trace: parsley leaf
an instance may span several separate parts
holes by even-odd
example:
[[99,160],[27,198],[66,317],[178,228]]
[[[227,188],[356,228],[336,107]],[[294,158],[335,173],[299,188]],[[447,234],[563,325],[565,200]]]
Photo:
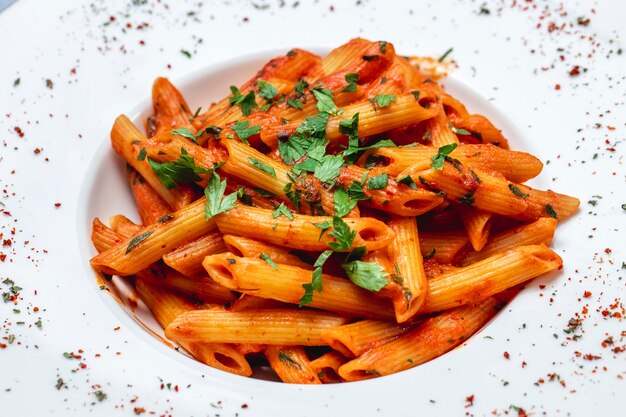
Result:
[[146,159],[147,153],[146,148],[145,150],[145,146],[143,149],[142,147],[138,154],[137,159],[138,161],[142,161]]
[[335,238],[338,242],[329,242],[328,246],[335,251],[346,251],[351,247],[355,237],[356,237],[357,231],[352,231],[344,220],[337,216],[333,216],[333,229],[330,233],[331,236]]
[[154,231],[155,230],[150,230],[135,237],[130,241],[125,252],[125,254],[127,254],[137,247],[140,243],[148,238]]
[[368,184],[368,189],[381,189],[386,187],[388,182],[388,174],[385,173],[377,176],[370,177]]
[[357,204],[357,200],[351,199],[347,192],[342,188],[337,188],[334,193],[334,197],[335,215],[341,217],[342,217],[349,213]]
[[417,188],[416,184],[413,180],[409,175],[406,175],[402,177],[396,179],[396,182],[405,184],[406,185],[416,190],[417,190]]
[[[325,147],[328,142],[324,140],[326,132],[326,125],[328,121],[328,114],[321,113],[315,116],[308,116],[305,120],[286,141],[278,140],[278,147],[281,157],[285,163],[290,164],[301,159],[309,150],[312,146],[317,147],[323,144],[322,156],[325,151]],[[311,139],[319,139],[324,141],[314,141]]]
[[358,260],[356,260],[343,264],[342,266],[351,281],[358,286],[367,290],[378,292],[389,283],[387,275],[379,264],[375,262],[366,262]]
[[287,99],[287,103],[286,103],[288,107],[296,108],[297,109],[302,110],[303,106],[303,104],[302,100],[296,99]]
[[444,165],[445,157],[447,156],[458,146],[457,143],[452,143],[443,146],[439,148],[437,154],[431,158],[433,162],[431,163],[431,167],[436,170],[442,170]]
[[276,270],[278,270],[279,269],[277,264],[272,260],[270,256],[264,253],[261,253],[259,257],[261,259],[267,263],[269,265]]
[[272,218],[276,218],[281,216],[282,214],[290,220],[294,220],[294,216],[291,212],[284,204],[285,203],[281,203],[275,210],[272,214]]
[[295,85],[295,90],[297,93],[297,97],[301,97],[305,92],[305,90],[309,87],[309,83],[303,79],[300,79]]
[[374,107],[375,111],[376,110],[376,106],[377,104],[378,108],[382,108],[389,107],[391,103],[395,101],[396,100],[396,96],[395,95],[385,94],[377,94],[375,97],[370,99],[370,101]]
[[556,212],[550,204],[547,204],[545,207],[546,212],[550,217],[554,218],[558,218],[558,216]]
[[236,105],[240,106],[244,116],[247,116],[251,114],[254,108],[258,107],[255,98],[255,94],[252,90],[244,96],[241,93],[238,88],[234,86],[229,86],[232,94],[229,98],[230,106]]
[[347,86],[343,88],[342,92],[355,92],[358,80],[358,74],[356,73],[349,73],[344,76],[345,80],[348,84]]
[[464,129],[459,129],[450,123],[450,129],[451,129],[453,133],[460,135],[472,135],[471,132],[468,131]]
[[321,181],[325,183],[331,183],[340,175],[341,169],[344,163],[343,157],[340,155],[335,155],[333,156],[326,156],[321,163],[321,164],[316,167],[314,173],[314,177]]
[[282,351],[279,351],[278,358],[280,361],[285,363],[290,366],[292,366],[295,368],[299,370],[301,369],[301,365],[286,354]]
[[257,134],[261,131],[261,126],[254,126],[250,127],[250,123],[249,119],[244,121],[237,121],[232,127],[233,131],[237,134],[238,138],[245,144],[249,146],[248,138]]
[[180,157],[173,161],[161,163],[153,160],[151,158],[147,158],[149,164],[152,170],[157,176],[163,185],[169,189],[175,188],[178,184],[201,181],[199,174],[206,174],[211,172],[212,170],[196,166],[194,162],[194,158],[188,155],[187,151],[182,147]]
[[301,284],[305,291],[299,302],[299,307],[302,307],[312,302],[313,295],[313,291],[322,292],[322,269],[323,265],[333,252],[331,250],[327,250],[322,252],[314,264],[315,268],[312,275],[312,280],[310,284]]
[[321,239],[326,231],[332,227],[332,223],[327,220],[323,221],[325,222],[319,223],[310,223],[314,226],[321,229],[321,231],[318,240],[322,240]]
[[195,143],[197,143],[196,136],[187,128],[179,128],[171,131],[172,134],[175,135],[181,136],[190,140]]
[[443,55],[438,58],[438,62],[443,62],[446,58],[453,50],[453,48],[449,48]]
[[310,90],[317,100],[317,104],[316,106],[319,111],[323,113],[327,113],[335,115],[339,114],[340,111],[336,105],[333,100],[333,93],[329,89],[319,86]]
[[268,101],[270,101],[279,94],[278,90],[274,86],[267,82],[261,79],[257,79],[257,86],[259,91],[259,95],[264,98]]
[[224,194],[227,184],[225,179],[220,181],[219,175],[215,172],[213,172],[208,184],[204,191],[206,200],[205,207],[205,219],[207,220],[218,214],[226,212],[236,207],[237,192],[233,192],[224,198]]
[[276,174],[274,168],[260,161],[255,158],[249,157],[248,162],[256,168],[268,174],[273,177],[276,177]]
[[508,186],[514,195],[522,198],[526,198],[529,197],[529,194],[523,193],[518,187],[513,184],[509,183]]
[[350,197],[354,200],[368,200],[363,190],[368,174],[368,171],[364,172],[360,182],[358,181],[353,181],[350,186],[346,187],[346,191]]

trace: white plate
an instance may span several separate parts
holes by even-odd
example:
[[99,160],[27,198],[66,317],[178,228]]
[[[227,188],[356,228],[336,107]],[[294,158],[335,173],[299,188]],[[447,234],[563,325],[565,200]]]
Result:
[[[131,415],[134,407],[176,416],[343,416],[484,415],[515,415],[513,404],[537,415],[609,415],[618,411],[624,394],[625,353],[614,353],[600,344],[611,334],[620,347],[623,322],[601,314],[624,291],[624,205],[623,126],[623,59],[609,54],[611,33],[600,28],[613,27],[620,10],[601,8],[593,15],[587,10],[570,11],[567,18],[554,14],[547,20],[592,16],[591,29],[599,31],[600,52],[590,60],[577,57],[573,50],[587,47],[573,35],[567,38],[559,32],[544,36],[533,32],[539,13],[492,9],[492,16],[478,16],[475,4],[388,5],[374,2],[354,9],[338,7],[327,17],[327,5],[259,11],[244,9],[251,23],[242,26],[241,15],[224,5],[203,11],[201,26],[184,25],[168,14],[134,14],[133,24],[145,19],[158,29],[124,36],[101,24],[112,13],[122,19],[116,7],[101,12],[86,8],[22,0],[0,17],[1,51],[10,56],[0,68],[3,145],[0,149],[0,179],[11,218],[0,216],[1,234],[17,227],[12,262],[0,263],[0,278],[11,277],[24,289],[18,306],[0,303],[1,337],[15,333],[15,343],[0,351],[0,398],[5,416],[75,415]],[[194,106],[227,94],[226,87],[250,76],[248,66],[266,54],[246,54],[273,45],[289,47],[311,44],[338,45],[364,28],[365,37],[393,40],[399,53],[437,53],[452,45],[461,66],[450,86],[476,112],[485,108],[510,138],[512,147],[532,152],[548,163],[535,185],[577,195],[583,203],[579,215],[559,225],[553,247],[564,259],[564,270],[533,282],[514,302],[465,346],[413,370],[371,381],[328,386],[302,387],[242,378],[209,369],[166,347],[142,329],[98,287],[86,263],[93,250],[86,236],[91,216],[133,212],[122,171],[105,137],[116,114],[123,111],[136,118],[149,101],[130,111],[134,102],[147,95],[153,77],[167,72],[166,63],[174,63],[174,76],[196,69],[192,75],[174,79]],[[588,303],[588,310],[579,341],[567,341],[563,328]],[[179,53],[199,28],[209,37],[190,61]],[[533,74],[533,68],[549,67],[558,47],[566,47],[567,61],[551,72]],[[587,65],[589,73],[569,79],[565,65]],[[467,85],[476,86],[489,102],[462,96]],[[331,23],[334,30],[316,30],[314,41],[302,27],[305,21],[320,29]],[[204,63],[238,55],[245,57],[205,68]],[[194,84],[210,74],[222,87]],[[64,358],[63,352],[83,350],[81,361]],[[184,16],[187,5],[172,5],[171,16]],[[112,50],[102,55],[97,51],[106,35]],[[100,403],[93,394],[100,389],[109,397]],[[225,33],[234,34],[226,43],[213,41]],[[67,383],[59,391],[54,387],[59,376]],[[53,91],[45,88],[47,77],[56,82]],[[474,406],[465,408],[468,395],[475,395]],[[277,25],[277,10],[289,17]],[[16,136],[15,125],[26,131],[23,139]],[[130,54],[115,53],[123,42]],[[553,372],[566,383],[548,380]],[[585,360],[587,354],[602,356],[600,360]],[[140,38],[146,40],[147,49],[136,46]],[[490,103],[506,115],[499,118]],[[233,12],[233,23],[223,16]],[[34,325],[41,316],[42,330]],[[78,77],[69,73],[76,65]],[[11,85],[20,76],[20,87]],[[585,203],[597,199],[597,207]],[[113,32],[121,41],[110,40]]]

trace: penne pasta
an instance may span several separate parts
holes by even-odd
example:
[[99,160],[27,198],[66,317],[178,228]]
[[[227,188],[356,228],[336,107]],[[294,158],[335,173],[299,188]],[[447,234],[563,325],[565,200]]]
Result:
[[438,316],[427,319],[414,330],[403,335],[387,343],[372,349],[366,352],[357,358],[341,366],[338,371],[339,375],[347,381],[361,380],[390,374],[411,368],[433,359],[454,348],[468,339],[482,327],[495,315],[498,302],[495,298],[490,298],[475,306],[466,306],[447,311]]
[[337,383],[342,381],[338,374],[339,367],[346,363],[347,359],[337,351],[331,351],[310,362],[310,365],[322,383],[326,384],[329,383]]
[[227,249],[221,233],[216,230],[194,240],[188,242],[163,255],[163,261],[169,266],[184,275],[189,276],[194,276],[204,271],[202,264],[203,259],[208,255],[225,252]]
[[213,309],[193,310],[180,315],[167,326],[165,333],[168,338],[178,341],[189,342],[218,343],[255,343],[273,345],[287,345],[322,346],[326,344],[320,337],[320,333],[324,329],[337,326],[346,322],[345,318],[329,313],[289,309],[269,309],[250,312],[231,312],[218,308]]
[[440,311],[466,304],[477,303],[493,295],[543,274],[562,267],[562,260],[556,253],[543,245],[531,245],[516,248],[487,258],[462,268],[437,276],[428,282],[428,295],[421,311],[423,313]]
[[272,368],[277,374],[283,382],[287,383],[314,384],[321,384],[321,382],[312,366],[310,361],[307,356],[305,350],[300,346],[277,346],[269,345],[264,348],[264,353]]
[[[232,290],[259,297],[277,300],[287,303],[298,304],[304,292],[302,285],[311,282],[311,271],[289,265],[277,264],[277,270],[262,260],[255,258],[241,258],[229,253],[207,256],[203,264],[210,277],[222,285]],[[384,298],[379,298],[371,292],[358,287],[346,279],[322,274],[323,291],[315,294],[309,306],[323,310],[331,311],[348,316],[365,317],[388,319],[394,316],[391,307]]]

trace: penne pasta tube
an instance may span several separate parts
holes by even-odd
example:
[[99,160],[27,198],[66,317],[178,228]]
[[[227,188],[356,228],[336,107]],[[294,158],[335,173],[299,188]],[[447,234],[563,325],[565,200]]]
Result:
[[424,313],[440,311],[466,304],[477,303],[493,295],[550,271],[558,269],[562,266],[562,260],[556,253],[543,245],[530,245],[509,250],[448,273],[442,274],[428,281],[428,295],[420,312]]
[[172,214],[161,223],[157,223],[146,227],[131,237],[91,259],[91,263],[93,267],[105,273],[124,276],[133,274],[147,267],[158,260],[168,252],[182,244],[206,234],[214,230],[216,226],[214,219],[205,220],[204,208],[206,199],[202,198]]
[[263,255],[267,256],[273,263],[289,265],[311,270],[314,269],[312,265],[304,262],[298,257],[292,254],[286,249],[279,246],[273,245],[257,240],[239,236],[227,235],[223,238],[228,251],[237,256],[251,258],[259,258]]
[[[219,343],[206,344],[204,343],[183,343],[180,345],[198,360],[212,367],[236,374],[246,376],[252,375],[252,371],[244,355],[238,351],[234,345]],[[140,279],[136,283],[136,290],[153,314],[158,323],[164,328],[168,326],[177,316],[191,310],[195,309],[195,307],[182,298],[147,284]]]
[[[339,129],[340,120],[349,119],[359,112],[359,121],[358,132],[361,137],[370,136],[382,133],[388,130],[416,123],[433,117],[440,109],[441,104],[435,96],[422,96],[416,99],[412,93],[397,95],[395,100],[388,107],[382,108],[374,107],[369,100],[357,102],[344,107],[344,113],[340,116],[331,116],[326,127],[326,139],[335,142],[345,137]],[[278,137],[291,135],[302,122],[298,120],[282,125],[278,125],[272,128],[261,131],[261,140],[268,146],[272,148],[277,146]]]
[[[315,251],[325,251],[328,247],[328,242],[333,242],[334,240],[329,231],[320,237],[320,228],[313,225],[328,222],[332,225],[332,218],[321,216],[312,216],[293,214],[293,221],[283,215],[274,218],[272,211],[258,208],[239,205],[233,209],[214,217],[218,228],[224,234],[253,238],[259,236],[263,236],[263,240],[274,245],[281,245],[295,249]],[[345,222],[356,234],[351,249],[360,246],[366,246],[367,250],[375,250],[386,246],[395,236],[394,232],[382,222],[373,218],[345,218]]]
[[271,299],[263,298],[251,295],[242,294],[238,299],[234,301],[228,309],[230,311],[236,312],[245,311],[254,311],[262,309],[266,309],[287,308],[292,307],[287,304],[280,301]]
[[428,133],[430,132],[431,145],[437,148],[453,143],[459,144],[458,138],[452,130],[445,112],[443,108],[438,114],[424,122],[424,127]]
[[184,275],[189,276],[193,276],[199,273],[203,273],[202,261],[206,256],[227,251],[227,249],[221,233],[218,231],[214,231],[186,243],[163,255],[163,261],[169,266]]
[[441,232],[419,232],[420,244],[420,249],[424,258],[432,259],[442,263],[450,264],[456,256],[460,253],[462,249],[466,247],[469,241],[467,233],[463,231],[445,231]]
[[357,358],[348,362],[339,368],[339,375],[347,381],[354,381],[387,375],[414,367],[433,359],[451,350],[468,339],[496,315],[498,302],[495,298],[490,298],[475,306],[466,306],[447,311],[438,316],[426,319],[423,323],[413,330],[387,343],[369,350]]
[[394,240],[389,244],[388,249],[389,259],[393,263],[396,270],[396,276],[394,279],[400,281],[408,301],[407,307],[401,310],[396,307],[395,313],[397,322],[401,323],[406,321],[413,317],[420,309],[426,298],[427,290],[427,283],[423,263],[423,259],[420,248],[420,242],[415,218],[397,217],[388,222],[389,227],[395,232],[396,236]]
[[302,384],[321,384],[321,382],[312,366],[310,361],[303,347],[299,346],[277,346],[269,345],[264,348],[264,353],[272,368],[283,382],[287,383]]
[[337,351],[331,351],[310,362],[310,365],[322,383],[326,384],[329,383],[337,383],[342,381],[337,372],[340,366],[347,362],[347,359]]
[[152,89],[152,98],[154,109],[155,135],[171,131],[172,129],[189,128],[193,134],[195,130],[191,122],[191,112],[185,100],[181,94],[167,78],[160,77],[155,80]]
[[128,170],[128,177],[131,188],[137,207],[138,212],[143,224],[147,225],[155,223],[158,219],[172,211],[170,207],[142,177],[131,166]]
[[462,142],[471,143],[492,144],[503,149],[509,149],[508,141],[503,135],[501,131],[494,126],[487,118],[479,114],[473,114],[456,125],[468,131],[472,134],[470,135],[460,135],[459,137]]
[[346,322],[345,318],[329,313],[315,311],[288,309],[269,309],[256,311],[230,312],[219,308],[189,311],[178,316],[166,329],[165,333],[167,337],[177,341],[213,343],[256,343],[272,345],[287,345],[322,346],[326,344],[320,337],[321,331],[327,328],[337,326]]
[[141,145],[147,140],[130,120],[124,115],[120,115],[115,121],[110,134],[112,146],[116,153],[122,157],[130,166],[134,168],[159,195],[165,201],[169,204],[172,209],[177,210],[187,205],[193,201],[193,191],[189,186],[183,185],[170,189],[164,186],[156,175],[152,170],[147,160],[138,160]]
[[102,252],[107,249],[118,244],[124,240],[124,239],[104,224],[96,216],[92,223],[92,232],[91,236],[92,242],[94,246],[98,252]]
[[[316,70],[321,64],[321,57],[301,49],[293,49],[285,55],[277,57],[271,60],[253,77],[239,88],[241,94],[246,95],[256,87],[259,79],[268,80],[275,78],[295,82],[300,78],[310,72]],[[217,118],[231,107],[230,96],[211,106],[208,110],[194,119],[194,124],[200,132],[201,131],[214,124]]]
[[326,341],[330,347],[339,352],[344,356],[348,358],[353,358],[361,355],[365,352],[394,339],[410,330],[411,326],[375,320],[363,320],[324,330],[321,335],[322,339]]
[[495,255],[520,246],[535,245],[549,245],[552,240],[558,220],[551,218],[540,218],[532,223],[523,225],[503,232],[495,236],[479,251],[472,251],[465,256],[461,263],[463,265],[469,265]]
[[[259,297],[272,299],[297,305],[305,291],[301,285],[311,283],[311,271],[289,265],[277,264],[278,270],[261,260],[254,258],[241,258],[229,253],[208,256],[203,263],[208,273],[215,281],[232,290]],[[371,292],[358,287],[348,280],[330,275],[322,274],[322,291],[313,295],[312,301],[308,306],[349,316],[388,319],[394,317],[391,308],[386,299],[378,297]]]
[[114,232],[118,233],[122,238],[127,238],[137,233],[144,228],[140,225],[136,224],[126,217],[122,215],[114,215],[109,221],[109,223]]
[[470,208],[468,207],[460,206],[456,208],[463,223],[466,229],[469,240],[474,250],[481,250],[488,241],[493,221],[493,214],[483,210]]
[[[362,187],[367,200],[363,203],[371,207],[398,215],[405,216],[416,216],[431,210],[442,203],[443,199],[434,193],[423,189],[414,189],[408,186],[401,185],[392,179],[388,179],[384,188],[378,189],[371,189],[367,186]],[[357,166],[353,165],[343,168],[336,182],[345,187],[349,187],[354,181],[358,182],[361,181],[366,170]]]
[[[530,154],[523,152],[506,150],[492,145],[477,145],[461,144],[449,155],[455,159],[484,171],[499,173],[509,180],[515,182],[523,182],[535,177],[541,172],[543,165],[540,160]],[[387,147],[377,148],[366,151],[360,159],[358,164],[363,165],[368,159],[373,157],[384,160],[385,165],[374,167],[371,171],[371,175],[386,173],[393,177],[397,177],[400,173],[411,166],[415,166],[415,170],[429,168],[432,162],[432,158],[437,154],[438,149],[433,146],[418,145],[408,147]]]
[[234,302],[237,298],[236,294],[231,291],[227,288],[217,283],[209,277],[205,275],[192,277],[184,276],[177,272],[167,268],[160,268],[157,266],[152,266],[145,270],[138,273],[146,283],[164,288],[206,303],[223,304]]

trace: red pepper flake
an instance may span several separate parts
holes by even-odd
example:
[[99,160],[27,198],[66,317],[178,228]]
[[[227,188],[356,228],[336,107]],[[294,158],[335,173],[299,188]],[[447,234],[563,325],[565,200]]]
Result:
[[471,395],[466,397],[466,400],[465,400],[467,404],[464,406],[467,408],[473,406],[475,396],[473,394]]
[[576,65],[569,71],[569,75],[572,77],[580,75],[580,67],[577,65]]
[[556,84],[554,88],[556,90],[560,90],[561,88],[560,84]]
[[243,409],[247,409],[248,408],[248,404],[245,403],[241,405],[242,410]]
[[15,125],[14,129],[16,133],[17,133],[20,138],[23,137],[24,137],[24,133],[20,127],[16,126]]
[[577,18],[577,24],[581,26],[588,26],[590,22],[590,18],[586,18],[583,16]]
[[120,330],[121,326],[119,326],[115,328],[112,330],[116,331]]
[[509,355],[508,351],[505,351],[503,354],[503,355],[507,360],[510,359],[510,353]]
[[33,309],[34,312],[38,312],[39,310],[39,309],[36,305]]
[[54,85],[53,81],[51,79],[47,79],[45,80],[46,86],[47,88],[52,89],[53,89]]
[[136,415],[139,415],[145,413],[146,411],[144,407],[134,407],[134,409],[133,410]]
[[586,298],[590,298],[592,296],[592,292],[590,291],[585,291],[583,295]]
[[84,363],[80,363],[80,368],[82,369],[84,369],[88,366]]
[[54,205],[56,208],[61,207],[61,203],[55,203]]
[[35,148],[34,151],[35,154],[39,154],[41,153],[41,149],[39,148]]
[[613,251],[609,248],[605,248],[604,252],[607,254],[611,254],[612,252]]
[[584,359],[589,361],[596,360],[597,360],[601,359],[601,356],[599,356],[591,354],[585,354],[583,357]]
[[3,253],[0,253],[0,261],[5,262],[7,255]]

